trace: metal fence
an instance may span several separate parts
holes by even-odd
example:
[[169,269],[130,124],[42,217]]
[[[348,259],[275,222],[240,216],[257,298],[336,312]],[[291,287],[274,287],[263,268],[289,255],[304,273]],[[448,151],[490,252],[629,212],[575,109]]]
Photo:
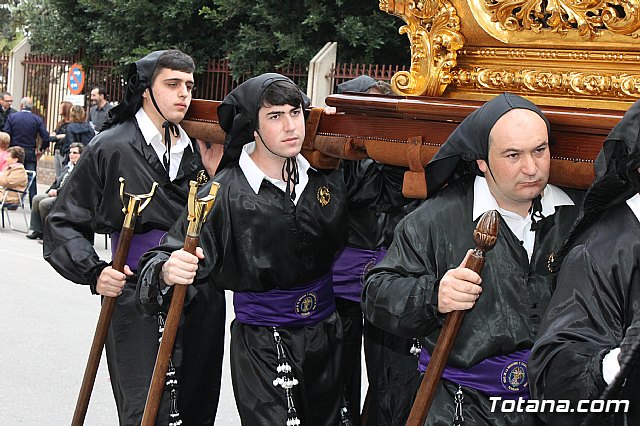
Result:
[[[58,119],[58,106],[70,92],[67,86],[67,76],[70,68],[79,58],[75,56],[58,56],[35,54],[29,54],[24,58],[25,74],[23,92],[34,99],[34,111],[43,116],[49,129],[53,129]],[[210,59],[203,71],[195,75],[196,98],[214,100],[221,100],[232,90],[249,77],[248,74],[237,79],[233,78],[232,70],[226,60]],[[90,89],[99,86],[104,87],[110,101],[117,101],[122,98],[125,85],[123,70],[116,62],[102,61],[85,70],[84,99],[85,109],[90,106]],[[379,80],[389,81],[396,72],[406,68],[392,65],[337,63],[333,70],[334,91],[338,84],[364,74]],[[308,64],[293,64],[273,71],[289,77],[305,91],[308,75]],[[8,57],[0,56],[0,90],[2,89],[3,75],[7,74]]]
[[0,92],[3,92],[7,90],[8,82],[8,76],[9,54],[0,54]]

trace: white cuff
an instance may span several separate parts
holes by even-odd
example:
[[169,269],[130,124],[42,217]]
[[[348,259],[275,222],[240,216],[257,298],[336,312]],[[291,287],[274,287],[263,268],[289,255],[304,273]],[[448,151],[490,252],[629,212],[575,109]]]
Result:
[[618,355],[620,352],[620,346],[609,351],[604,357],[602,363],[602,374],[605,382],[609,385],[613,381],[620,370],[620,366],[618,360]]

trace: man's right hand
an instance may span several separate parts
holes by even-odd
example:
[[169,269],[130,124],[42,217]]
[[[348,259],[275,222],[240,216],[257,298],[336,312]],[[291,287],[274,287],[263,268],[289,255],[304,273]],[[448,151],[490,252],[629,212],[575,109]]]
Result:
[[161,272],[161,280],[167,285],[172,286],[176,284],[185,285],[191,284],[195,278],[199,260],[204,258],[203,249],[197,246],[196,251],[196,255],[191,254],[183,249],[178,250],[173,252],[168,260],[163,264]]
[[472,308],[482,291],[481,285],[482,278],[475,272],[465,267],[472,250],[469,250],[459,267],[447,271],[440,282],[438,293],[438,312],[442,313],[446,313],[457,310],[467,310]]
[[124,273],[116,270],[109,266],[103,269],[97,281],[96,290],[100,295],[111,297],[116,297],[120,295],[126,283],[126,276],[134,275],[127,264],[124,268]]

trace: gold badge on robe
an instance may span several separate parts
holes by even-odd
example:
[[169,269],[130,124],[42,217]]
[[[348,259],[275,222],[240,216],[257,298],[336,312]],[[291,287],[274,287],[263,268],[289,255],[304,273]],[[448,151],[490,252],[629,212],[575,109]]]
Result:
[[331,197],[331,195],[328,187],[324,186],[321,187],[317,189],[317,198],[320,203],[323,207],[329,204]]

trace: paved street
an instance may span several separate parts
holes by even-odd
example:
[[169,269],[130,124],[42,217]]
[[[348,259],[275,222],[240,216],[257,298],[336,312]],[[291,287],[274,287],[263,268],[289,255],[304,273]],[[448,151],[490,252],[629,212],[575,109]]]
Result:
[[[72,417],[100,307],[99,298],[91,295],[87,287],[72,283],[64,279],[42,259],[42,245],[26,238],[24,233],[10,230],[0,228],[0,371],[2,382],[0,389],[0,416],[4,425],[69,425]],[[117,426],[117,415],[111,392],[105,359],[103,355],[85,422],[87,426]],[[240,425],[232,390],[228,361],[226,356],[225,361],[222,389],[216,424],[228,426]],[[110,251],[104,249],[104,236],[96,235],[96,248],[103,259],[110,259]],[[11,212],[12,223],[19,229],[24,229],[24,221],[21,212]],[[233,316],[231,297],[227,293],[227,327]],[[366,377],[363,377],[363,396],[366,392]],[[228,334],[224,355],[228,355]],[[43,192],[47,187],[39,186]]]

